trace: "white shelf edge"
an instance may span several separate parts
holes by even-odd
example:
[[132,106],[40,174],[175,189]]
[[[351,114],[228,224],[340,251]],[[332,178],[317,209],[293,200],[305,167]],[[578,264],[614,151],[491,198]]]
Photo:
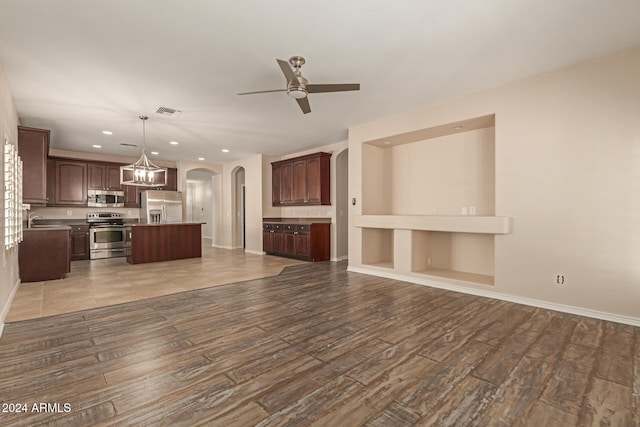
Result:
[[353,217],[353,225],[357,227],[364,228],[403,229],[410,230],[472,233],[495,234],[509,234],[511,231],[511,218],[499,216],[452,216],[408,215],[357,215]]

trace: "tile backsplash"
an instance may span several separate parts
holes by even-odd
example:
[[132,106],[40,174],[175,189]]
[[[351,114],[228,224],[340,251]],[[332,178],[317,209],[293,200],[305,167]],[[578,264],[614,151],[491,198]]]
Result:
[[123,214],[128,219],[139,219],[140,215],[140,208],[98,208],[76,207],[37,207],[33,206],[27,213],[34,213],[46,219],[86,219],[86,214],[92,212],[114,212]]

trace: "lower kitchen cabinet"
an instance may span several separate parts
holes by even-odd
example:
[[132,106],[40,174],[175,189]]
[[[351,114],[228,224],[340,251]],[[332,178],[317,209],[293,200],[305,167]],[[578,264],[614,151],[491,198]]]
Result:
[[263,222],[263,249],[267,254],[299,259],[309,261],[327,261],[330,257],[330,223],[272,222]]
[[89,225],[73,225],[71,228],[71,238],[70,255],[72,261],[79,260],[85,260],[90,259]]
[[23,240],[19,246],[18,258],[19,262],[20,278],[22,283],[44,281],[64,278],[65,274],[70,272],[70,232],[69,227],[60,226],[62,227],[50,228],[26,229],[23,234]]

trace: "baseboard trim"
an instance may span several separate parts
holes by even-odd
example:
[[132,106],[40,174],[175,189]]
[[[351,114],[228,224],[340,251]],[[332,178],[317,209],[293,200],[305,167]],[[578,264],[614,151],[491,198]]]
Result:
[[473,295],[502,300],[525,305],[536,307],[608,321],[640,327],[640,318],[621,315],[584,308],[555,303],[551,302],[505,294],[489,290],[477,289],[427,279],[423,279],[391,272],[382,271],[366,268],[348,266],[347,271],[356,273],[360,273],[427,286],[449,290]]
[[21,282],[19,277],[14,284],[5,305],[0,313],[0,337],[1,337],[4,329],[6,316],[8,315],[10,308],[18,288]]
[[245,248],[245,253],[248,253],[258,255],[266,255],[266,252],[262,251],[257,251],[246,249]]
[[348,260],[348,255],[343,255],[345,256],[335,257],[331,258],[330,261],[334,262],[338,262],[346,260]]

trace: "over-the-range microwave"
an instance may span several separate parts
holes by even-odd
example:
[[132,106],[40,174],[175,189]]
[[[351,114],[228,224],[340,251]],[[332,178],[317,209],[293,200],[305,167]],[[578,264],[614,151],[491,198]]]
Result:
[[92,207],[124,207],[124,191],[110,190],[88,190],[88,201],[87,206]]

